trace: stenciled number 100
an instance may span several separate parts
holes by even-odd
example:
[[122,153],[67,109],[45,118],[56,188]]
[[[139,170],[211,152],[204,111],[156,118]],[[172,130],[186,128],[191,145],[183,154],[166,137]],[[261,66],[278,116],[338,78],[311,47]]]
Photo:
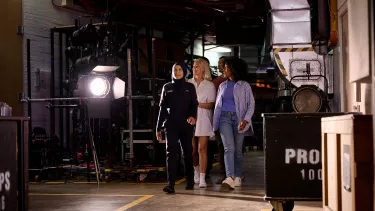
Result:
[[305,180],[322,180],[322,169],[317,169],[319,170],[313,169],[308,169],[310,170],[303,169],[299,172],[301,172],[302,179]]

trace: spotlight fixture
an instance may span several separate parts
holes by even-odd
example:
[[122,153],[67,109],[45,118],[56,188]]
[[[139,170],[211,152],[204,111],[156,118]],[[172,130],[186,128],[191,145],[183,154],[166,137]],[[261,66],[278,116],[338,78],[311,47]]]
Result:
[[125,96],[125,82],[119,78],[115,76],[115,71],[120,67],[116,66],[96,66],[88,75],[84,75],[78,79],[78,89],[76,93],[79,97],[86,98],[88,109],[88,114],[90,118],[110,118],[110,106],[113,100],[121,98]]
[[103,77],[96,77],[90,82],[90,86],[89,87],[92,94],[97,97],[104,97],[108,94],[110,89],[110,85],[108,79],[107,79]]
[[115,76],[115,71],[120,67],[116,66],[96,66],[92,71],[92,72],[87,75],[82,76],[78,81],[78,95],[81,97],[107,98],[116,99],[124,97],[125,93],[125,82]]
[[324,92],[318,87],[314,85],[303,85],[297,89],[293,94],[292,99],[292,103],[294,111],[298,113],[313,113],[323,111],[326,107],[326,96]]

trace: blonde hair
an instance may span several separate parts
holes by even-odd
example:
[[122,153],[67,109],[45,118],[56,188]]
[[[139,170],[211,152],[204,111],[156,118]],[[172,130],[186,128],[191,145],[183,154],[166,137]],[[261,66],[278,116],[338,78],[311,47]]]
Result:
[[208,63],[205,59],[199,58],[197,59],[195,59],[194,62],[196,62],[201,65],[203,66],[204,70],[204,74],[203,74],[204,76],[203,77],[205,80],[212,81],[211,73],[210,68]]

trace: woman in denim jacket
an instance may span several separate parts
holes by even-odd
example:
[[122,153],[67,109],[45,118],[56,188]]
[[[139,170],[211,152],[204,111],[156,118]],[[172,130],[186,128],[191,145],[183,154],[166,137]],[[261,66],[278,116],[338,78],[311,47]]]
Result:
[[241,180],[243,165],[243,158],[242,147],[245,134],[252,133],[252,123],[251,119],[253,115],[255,106],[255,102],[252,90],[249,84],[246,80],[247,70],[247,65],[245,61],[236,57],[230,57],[225,62],[225,67],[223,73],[227,80],[222,83],[219,87],[214,112],[213,123],[214,131],[219,130],[224,146],[224,158],[226,170],[226,178],[222,184],[227,187],[233,189],[241,186]]

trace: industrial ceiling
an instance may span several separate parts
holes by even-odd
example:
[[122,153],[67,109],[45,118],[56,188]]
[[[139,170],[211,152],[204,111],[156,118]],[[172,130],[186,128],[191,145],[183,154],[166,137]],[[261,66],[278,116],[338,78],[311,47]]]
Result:
[[[216,42],[215,35],[221,35],[222,39],[220,44],[234,44],[234,42],[246,44],[263,45],[266,28],[267,12],[266,0],[210,0],[212,1],[204,0],[74,0],[74,3],[81,6],[88,12],[100,15],[108,15],[112,20],[134,25],[150,27],[156,29],[176,33],[185,34],[185,41],[195,39],[203,33],[207,36],[206,40],[211,44]],[[233,37],[234,39],[228,41],[228,37]],[[247,41],[243,41],[245,37]]]

